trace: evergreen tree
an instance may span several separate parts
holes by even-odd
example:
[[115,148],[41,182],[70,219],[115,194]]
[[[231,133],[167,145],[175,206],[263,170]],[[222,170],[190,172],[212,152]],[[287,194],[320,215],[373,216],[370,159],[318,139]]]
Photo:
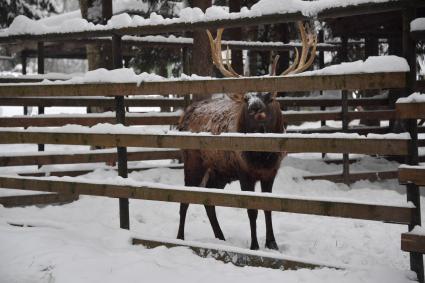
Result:
[[5,28],[11,24],[15,17],[22,15],[26,16],[32,19],[38,19],[54,14],[59,13],[60,8],[63,4],[63,1],[53,0],[0,0],[0,27]]

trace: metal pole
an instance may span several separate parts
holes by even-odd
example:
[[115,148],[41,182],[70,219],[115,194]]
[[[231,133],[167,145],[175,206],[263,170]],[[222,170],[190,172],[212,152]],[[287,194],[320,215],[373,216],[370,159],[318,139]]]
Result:
[[[410,8],[410,7],[403,10],[402,17],[402,22],[403,32],[402,36],[403,46],[403,55],[406,59],[410,67],[410,72],[407,73],[406,78],[407,84],[404,92],[404,96],[408,96],[413,92],[416,79],[416,52],[415,43],[410,36],[410,22],[415,18],[416,14],[415,8]],[[409,153],[406,159],[406,163],[410,165],[417,165],[419,160],[418,155],[418,132],[416,119],[410,119],[406,121],[406,127],[411,136],[411,139],[409,147]],[[412,222],[408,228],[410,232],[416,225],[421,225],[420,195],[419,188],[416,184],[410,183],[406,185],[407,201],[411,202],[416,206],[412,218]],[[417,272],[418,281],[422,283],[424,282],[424,271],[423,258],[422,254],[414,252],[410,252],[410,262],[411,270]]]
[[[45,68],[44,60],[45,56],[44,51],[44,42],[37,42],[37,56],[38,74],[44,74],[45,72]],[[38,114],[44,114],[44,107],[42,106],[38,106]],[[45,147],[45,145],[43,144],[38,144],[38,151],[44,151]]]
[[[112,47],[113,65],[114,69],[123,68],[123,63],[121,43],[121,35],[112,35]],[[130,229],[129,212],[129,202],[127,198],[119,198],[120,222],[120,228],[125,229]],[[128,177],[127,170],[127,151],[126,147],[117,147],[118,163],[118,173],[120,177],[126,178]],[[125,111],[124,96],[115,96],[116,114],[116,122],[125,125]]]

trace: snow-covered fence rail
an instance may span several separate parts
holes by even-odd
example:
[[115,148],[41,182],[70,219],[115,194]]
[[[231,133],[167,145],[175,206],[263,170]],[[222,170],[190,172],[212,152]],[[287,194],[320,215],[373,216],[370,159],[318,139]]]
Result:
[[380,73],[346,74],[340,75],[322,75],[302,76],[268,77],[231,78],[221,79],[174,80],[154,81],[144,81],[138,85],[135,83],[75,83],[69,82],[46,84],[2,84],[0,88],[0,97],[18,97],[39,96],[43,97],[74,96],[116,96],[139,95],[149,95],[156,94],[167,95],[171,94],[186,95],[200,93],[209,94],[218,93],[274,91],[283,92],[293,92],[327,90],[357,90],[380,89],[404,88],[406,84],[406,72],[382,72]]
[[0,143],[4,144],[13,143],[32,143],[55,144],[88,145],[122,147],[144,147],[219,150],[241,151],[239,150],[274,152],[313,152],[370,154],[387,155],[406,155],[408,151],[409,140],[404,138],[379,137],[367,138],[349,134],[309,135],[275,134],[229,134],[219,135],[182,133],[178,132],[166,134],[140,134],[130,133],[135,131],[130,129],[124,133],[119,130],[115,133],[99,133],[87,131],[87,132],[72,131],[68,132],[57,129],[51,130],[33,130],[29,131],[21,130],[0,130]]
[[[69,151],[61,153],[53,152],[45,152],[31,153],[16,155],[0,155],[0,166],[11,166],[34,165],[65,164],[82,163],[113,162],[117,161],[116,150],[114,149],[101,149],[103,150],[79,151],[75,152]],[[127,157],[128,161],[150,160],[167,159],[180,159],[180,150],[165,149],[159,150],[158,149],[152,150],[143,149],[141,150],[129,150],[127,153]]]
[[[137,21],[131,21],[123,25],[122,21],[118,21],[116,25],[102,26],[90,28],[75,29],[74,27],[66,32],[63,32],[64,27],[58,26],[54,29],[42,30],[36,33],[29,31],[15,34],[11,31],[0,37],[0,43],[10,43],[23,40],[42,41],[52,41],[111,36],[116,35],[120,36],[127,35],[148,35],[210,29],[214,29],[222,27],[229,28],[242,27],[250,25],[272,24],[305,20],[313,17],[320,20],[358,15],[404,10],[409,5],[419,7],[424,6],[423,1],[417,0],[409,1],[399,0],[385,2],[377,2],[373,1],[360,4],[344,5],[339,6],[335,4],[331,5],[315,6],[311,5],[311,10],[303,11],[296,11],[277,13],[262,13],[262,11],[250,11],[234,15],[228,14],[208,18],[206,14],[198,20],[183,17],[170,20],[165,23],[157,20],[152,22],[148,20],[138,24]],[[302,13],[311,14],[309,18]],[[26,23],[30,28],[32,24]],[[196,17],[199,15],[191,15]]]
[[[113,98],[103,97],[26,97],[0,97],[0,106],[29,106],[52,107],[85,107],[89,106],[104,107],[115,107],[115,102]],[[133,97],[126,98],[124,102],[126,107],[185,107],[185,102],[183,98],[167,98],[149,97],[145,98]],[[373,101],[366,101],[363,103],[373,103]],[[383,105],[386,102],[382,101]]]
[[201,204],[229,207],[246,208],[295,213],[337,217],[371,220],[402,224],[411,224],[413,209],[410,205],[402,206],[389,206],[374,204],[368,204],[345,201],[337,201],[329,199],[317,199],[282,197],[278,195],[246,192],[227,192],[217,189],[203,189],[190,187],[148,184],[130,185],[116,185],[105,182],[88,182],[83,180],[73,181],[52,180],[39,178],[0,176],[0,187],[5,188],[62,193],[71,193],[81,195],[87,195],[120,198],[139,199],[184,203]]

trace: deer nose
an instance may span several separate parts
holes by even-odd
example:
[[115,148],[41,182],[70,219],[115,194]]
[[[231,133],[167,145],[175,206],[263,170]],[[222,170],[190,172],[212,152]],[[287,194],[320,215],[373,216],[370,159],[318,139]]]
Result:
[[256,113],[254,116],[254,119],[258,121],[264,121],[266,119],[266,115],[265,112],[258,112],[260,113]]

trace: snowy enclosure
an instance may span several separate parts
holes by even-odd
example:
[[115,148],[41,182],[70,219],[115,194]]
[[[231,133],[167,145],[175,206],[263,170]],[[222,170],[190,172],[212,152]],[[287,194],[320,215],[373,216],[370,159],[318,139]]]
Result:
[[[0,266],[0,282],[137,282],[144,280],[159,282],[360,282],[423,282],[424,232],[420,222],[422,197],[418,186],[425,184],[422,118],[425,119],[425,94],[414,63],[420,36],[394,53],[392,40],[376,41],[377,50],[368,50],[373,39],[365,37],[362,57],[357,57],[353,33],[341,34],[342,27],[349,28],[344,20],[357,19],[359,33],[387,32],[388,26],[379,24],[384,17],[397,15],[398,25],[393,30],[406,38],[421,30],[422,20],[408,11],[401,0],[289,0],[262,0],[237,12],[228,7],[214,5],[203,12],[199,7],[191,8],[178,1],[172,5],[171,19],[155,10],[146,18],[136,14],[135,10],[152,11],[150,4],[134,0],[114,1],[108,21],[93,23],[82,18],[82,12],[76,11],[37,20],[21,15],[0,32],[0,43],[18,52],[31,50],[38,58],[38,74],[19,75],[15,72],[0,73]],[[258,181],[253,191],[242,191],[237,181],[227,184],[224,190],[206,185],[211,171],[204,175],[199,187],[187,186],[180,149],[213,153],[232,152],[242,160],[246,152],[283,154],[283,161],[277,168],[272,193],[264,193]],[[279,93],[282,97],[273,98],[279,119],[285,124],[286,132],[253,131],[227,132],[177,130],[175,126],[184,123],[184,109],[201,96],[210,95],[213,101],[249,107],[269,94]],[[86,55],[85,44],[99,44],[107,50],[113,68],[102,67],[80,74],[42,73],[47,52],[63,47],[65,55],[73,45]],[[240,34],[228,32],[223,40],[222,67],[234,75],[229,77],[215,64],[226,79],[212,73],[198,74],[185,65],[200,48],[195,32],[220,28],[245,28]],[[147,55],[154,63],[153,72],[139,72],[132,58],[138,41],[140,48],[174,48],[166,57],[177,56],[180,62],[162,66],[160,52]],[[267,249],[268,219],[260,212],[257,222],[259,251],[249,250],[251,238],[246,209],[272,211],[277,250]],[[267,43],[273,31],[268,30],[297,21],[310,22],[311,28],[300,29],[301,41],[286,37]],[[227,241],[214,239],[203,205],[217,206],[217,214]],[[175,240],[179,223],[179,203],[190,203],[184,240]],[[297,70],[297,52],[301,73],[275,76],[277,53]],[[240,52],[244,76],[235,75],[230,65],[236,64],[236,52]],[[249,76],[245,73],[261,62],[266,71]],[[309,54],[318,56],[310,71],[303,69]],[[411,7],[422,9],[425,5],[414,0]],[[178,75],[171,76],[170,68],[179,67]],[[305,51],[306,41],[318,47]],[[207,125],[228,115],[205,120]],[[298,35],[291,23],[288,34]],[[246,36],[251,27],[258,37]],[[375,29],[367,20],[372,18],[378,23]],[[335,27],[336,40],[327,25]],[[219,105],[208,112],[221,111]],[[22,71],[27,57],[23,56]]]

